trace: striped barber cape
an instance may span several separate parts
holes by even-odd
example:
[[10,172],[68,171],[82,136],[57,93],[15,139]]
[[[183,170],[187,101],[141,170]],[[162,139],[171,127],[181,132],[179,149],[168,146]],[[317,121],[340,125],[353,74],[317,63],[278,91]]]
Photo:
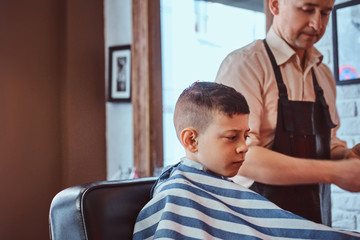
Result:
[[144,206],[137,218],[133,236],[133,240],[156,239],[284,239],[322,239],[327,240],[360,239],[360,234],[336,230],[324,225],[318,224],[281,209],[264,197],[242,186],[205,171],[202,165],[184,158],[180,163],[164,171],[154,185],[154,194],[149,203]]

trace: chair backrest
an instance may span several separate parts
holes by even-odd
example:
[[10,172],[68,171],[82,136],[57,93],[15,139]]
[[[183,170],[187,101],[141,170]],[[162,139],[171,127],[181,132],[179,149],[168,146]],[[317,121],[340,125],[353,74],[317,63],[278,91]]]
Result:
[[155,182],[156,178],[145,178],[129,180],[96,182],[67,188],[56,195],[51,203],[49,217],[50,239],[55,240],[94,240],[131,239],[134,225],[138,214],[141,209],[150,199],[150,192],[151,188]]

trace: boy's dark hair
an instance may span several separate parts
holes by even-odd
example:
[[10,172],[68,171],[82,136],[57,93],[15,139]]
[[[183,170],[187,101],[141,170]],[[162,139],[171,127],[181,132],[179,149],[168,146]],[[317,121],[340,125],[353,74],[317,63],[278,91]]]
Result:
[[213,119],[213,113],[221,113],[231,117],[235,114],[250,114],[249,107],[244,96],[231,87],[221,84],[213,82],[195,82],[183,91],[179,97],[175,107],[174,122],[178,137],[183,129],[187,127],[192,127],[196,129],[200,132],[204,131]]

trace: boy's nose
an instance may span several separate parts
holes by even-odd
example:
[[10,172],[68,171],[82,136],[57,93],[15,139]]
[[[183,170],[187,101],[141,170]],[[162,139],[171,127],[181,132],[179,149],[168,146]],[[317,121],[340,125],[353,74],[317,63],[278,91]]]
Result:
[[236,153],[240,154],[241,153],[246,153],[248,151],[248,147],[247,147],[246,143],[242,143],[238,145],[236,149]]

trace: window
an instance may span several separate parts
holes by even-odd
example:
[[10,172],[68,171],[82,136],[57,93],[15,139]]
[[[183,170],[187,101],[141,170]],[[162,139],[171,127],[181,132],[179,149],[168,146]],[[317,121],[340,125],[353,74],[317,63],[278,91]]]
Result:
[[[162,79],[163,123],[164,161],[164,166],[178,162],[180,158],[184,156],[184,150],[177,138],[173,124],[173,116],[175,103],[182,90],[195,81],[214,81],[219,67],[222,61],[230,52],[247,44],[257,39],[261,39],[265,37],[265,13],[246,9],[212,2],[195,0],[161,0],[161,25]],[[250,1],[254,4],[259,4],[259,1]]]

